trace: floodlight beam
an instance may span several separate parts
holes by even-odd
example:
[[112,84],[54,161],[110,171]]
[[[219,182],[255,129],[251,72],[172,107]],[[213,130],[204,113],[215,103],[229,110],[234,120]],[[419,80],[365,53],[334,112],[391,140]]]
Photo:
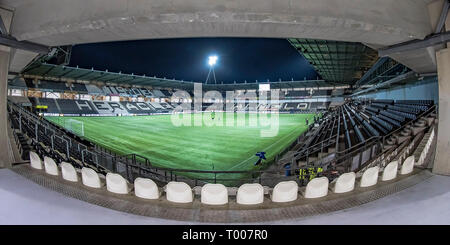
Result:
[[218,57],[214,55],[215,56],[209,56],[208,59],[208,63],[210,67],[211,65],[211,67],[215,65],[217,63]]

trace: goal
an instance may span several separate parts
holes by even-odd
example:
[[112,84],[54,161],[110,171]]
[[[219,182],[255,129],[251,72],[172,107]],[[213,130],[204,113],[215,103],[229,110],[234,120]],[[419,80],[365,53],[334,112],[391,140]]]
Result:
[[84,136],[84,123],[81,121],[80,121],[73,119],[69,119],[65,121],[64,129],[65,128],[71,132],[79,136]]

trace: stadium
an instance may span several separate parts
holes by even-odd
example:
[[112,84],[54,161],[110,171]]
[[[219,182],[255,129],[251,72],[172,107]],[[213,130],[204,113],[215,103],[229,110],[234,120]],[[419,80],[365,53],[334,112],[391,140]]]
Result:
[[[385,0],[377,2],[358,0],[358,8],[350,1],[282,1],[263,0],[257,4],[250,0],[236,2],[199,0],[189,4],[181,1],[127,1],[42,1],[34,4],[31,0],[14,1],[0,1],[0,38],[1,112],[0,195],[5,197],[1,212],[2,224],[253,224],[304,224],[308,223],[361,224],[448,224],[450,192],[449,134],[446,124],[449,112],[450,20],[448,13],[450,2],[446,0],[401,1]],[[435,207],[425,214],[413,209],[409,202]],[[396,209],[396,215],[382,212]]]

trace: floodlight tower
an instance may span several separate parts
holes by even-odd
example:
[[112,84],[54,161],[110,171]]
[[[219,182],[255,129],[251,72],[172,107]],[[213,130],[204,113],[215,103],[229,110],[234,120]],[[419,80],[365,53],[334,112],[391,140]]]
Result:
[[210,80],[211,73],[214,80],[214,84],[217,84],[216,78],[214,70],[214,67],[217,62],[218,58],[218,56],[214,55],[208,57],[208,66],[210,67],[205,83],[206,85],[208,82],[208,80]]

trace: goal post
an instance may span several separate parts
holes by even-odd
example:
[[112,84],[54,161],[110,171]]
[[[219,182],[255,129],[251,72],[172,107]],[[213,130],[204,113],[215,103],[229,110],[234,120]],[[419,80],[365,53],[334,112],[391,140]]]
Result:
[[84,123],[81,121],[73,119],[67,119],[69,120],[65,120],[64,127],[65,128],[71,132],[79,136],[84,136]]

